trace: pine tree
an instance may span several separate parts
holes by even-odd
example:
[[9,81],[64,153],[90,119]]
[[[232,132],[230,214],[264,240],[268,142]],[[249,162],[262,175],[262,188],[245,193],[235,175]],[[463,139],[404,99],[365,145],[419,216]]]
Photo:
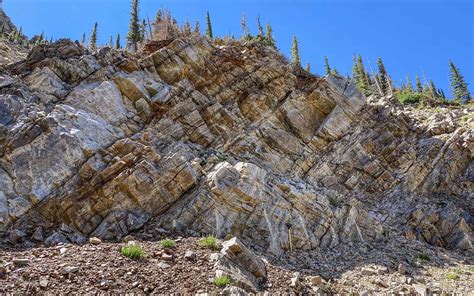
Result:
[[405,85],[406,89],[410,92],[413,92],[414,91],[413,88],[411,81],[411,80],[407,74],[406,79],[406,87]]
[[263,29],[263,27],[261,25],[260,17],[259,15],[257,20],[258,26],[258,36],[260,40],[263,39],[264,34]]
[[370,76],[368,72],[365,72],[365,80],[368,87],[369,87],[373,84]]
[[157,13],[155,17],[154,23],[155,27],[163,20],[163,13],[162,9],[159,9],[157,12]]
[[452,88],[455,100],[456,101],[460,103],[466,104],[470,101],[471,97],[470,93],[468,89],[468,85],[464,80],[463,76],[460,74],[459,70],[460,69],[455,66],[453,62],[450,62],[450,80],[451,88]]
[[137,45],[140,40],[141,36],[140,35],[139,12],[138,11],[139,1],[140,0],[132,0],[132,5],[130,18],[129,31],[127,37],[127,48],[133,51],[137,50],[138,45]]
[[429,83],[431,93],[433,97],[434,98],[438,98],[437,88],[436,87],[433,81],[434,80],[430,80],[430,85]]
[[89,46],[91,50],[95,51],[97,48],[97,36],[98,24],[97,21],[94,25],[91,35],[90,40],[90,46]]
[[387,95],[389,86],[388,83],[388,76],[382,60],[380,57],[377,59],[377,63],[379,74],[379,80],[381,90],[383,94],[383,95]]
[[266,30],[266,35],[265,37],[267,44],[273,47],[275,47],[275,40],[273,38],[273,31],[271,26],[270,23],[267,23]]
[[209,39],[213,39],[213,34],[211,20],[210,16],[209,11],[207,11],[206,20],[206,35]]
[[201,35],[200,30],[200,26],[199,21],[196,21],[195,24],[194,30],[194,34],[197,36],[200,36]]
[[140,41],[144,41],[147,37],[146,34],[147,36],[147,25],[145,19],[143,19],[141,24],[140,33]]
[[117,34],[116,41],[116,43],[115,48],[117,49],[121,49],[121,38],[120,34]]
[[190,36],[192,34],[191,31],[191,26],[189,20],[186,20],[183,30],[185,36]]
[[353,70],[355,77],[356,84],[359,90],[366,95],[370,94],[369,86],[369,82],[367,78],[367,75],[365,71],[361,55],[359,54],[356,60]]
[[292,63],[295,67],[300,68],[301,68],[301,64],[299,52],[298,43],[296,36],[294,36],[293,39],[291,52],[292,56]]
[[328,60],[327,56],[324,57],[325,71],[325,75],[330,76],[331,74],[331,70]]
[[311,67],[309,63],[307,63],[305,69],[307,72],[311,72]]
[[109,46],[110,48],[114,48],[113,36],[111,34],[109,41]]
[[86,33],[83,33],[81,43],[84,47],[86,43]]
[[251,38],[251,36],[247,26],[247,20],[245,14],[242,14],[241,21],[241,25],[243,36],[242,34],[242,39],[247,40]]
[[442,89],[438,89],[438,97],[445,99],[446,99],[446,97],[444,91]]
[[340,76],[340,74],[336,68],[333,68],[331,71],[331,75],[334,76]]
[[417,92],[421,94],[422,92],[423,94],[423,87],[420,79],[418,75],[416,75],[416,86]]

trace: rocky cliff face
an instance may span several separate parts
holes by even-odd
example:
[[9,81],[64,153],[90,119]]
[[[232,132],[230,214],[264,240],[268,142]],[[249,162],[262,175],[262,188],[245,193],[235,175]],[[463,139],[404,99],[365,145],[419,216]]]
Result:
[[3,0],[0,0],[0,28],[3,27],[5,33],[9,33],[10,32],[16,28],[8,16],[3,10]]
[[423,241],[436,246],[473,251],[474,148],[473,109],[411,110],[398,105],[390,98],[365,98],[344,78],[319,78],[292,68],[278,52],[269,47],[238,42],[224,45],[213,44],[203,38],[178,39],[149,53],[132,54],[105,48],[95,54],[68,40],[34,48],[25,60],[8,66],[0,76],[0,228],[5,238],[16,244],[71,242],[82,243],[89,235],[114,240],[140,229],[167,229],[189,234],[210,233],[222,237],[230,234],[239,237],[256,249],[274,254],[290,250],[321,249],[351,242],[374,242],[394,236]]

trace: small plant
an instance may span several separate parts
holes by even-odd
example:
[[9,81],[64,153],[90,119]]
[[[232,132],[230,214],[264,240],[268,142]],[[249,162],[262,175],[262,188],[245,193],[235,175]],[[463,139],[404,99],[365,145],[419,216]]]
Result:
[[173,248],[176,244],[177,243],[173,240],[169,239],[165,239],[160,242],[160,246],[164,248]]
[[336,196],[330,195],[329,197],[328,195],[328,200],[330,205],[333,207],[337,208],[341,206],[341,202]]
[[225,276],[215,277],[212,282],[212,283],[217,286],[220,287],[224,287],[230,284],[231,282],[230,278],[228,276],[224,275]]
[[215,250],[219,249],[219,245],[216,238],[213,236],[209,235],[209,236],[202,238],[198,243],[200,247],[208,248],[211,249]]
[[141,247],[142,246],[140,246],[136,244],[130,244],[132,245],[128,245],[121,248],[121,254],[131,259],[136,260],[143,258],[145,254]]
[[418,252],[417,258],[424,261],[431,261],[431,259],[428,254],[427,254],[423,252],[419,253]]
[[424,101],[424,98],[422,94],[415,92],[407,90],[403,90],[397,94],[397,97],[399,101],[403,104],[415,104]]
[[446,277],[447,279],[451,280],[455,280],[459,279],[459,274],[455,272],[451,272],[447,274]]

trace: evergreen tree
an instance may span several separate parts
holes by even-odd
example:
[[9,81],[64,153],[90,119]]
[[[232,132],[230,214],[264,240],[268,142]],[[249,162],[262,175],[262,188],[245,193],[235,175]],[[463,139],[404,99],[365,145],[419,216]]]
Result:
[[275,40],[273,38],[273,33],[272,28],[270,24],[271,23],[267,23],[266,30],[266,35],[265,37],[267,44],[273,47],[275,47]]
[[245,14],[242,14],[241,20],[241,24],[242,32],[243,33],[242,38],[245,40],[251,39],[251,36],[247,26],[247,20]]
[[157,26],[163,19],[163,13],[162,9],[159,9],[157,12],[156,17],[155,15],[154,25]]
[[451,87],[453,91],[454,97],[456,102],[467,104],[471,98],[471,96],[467,86],[469,85],[464,81],[463,77],[460,73],[459,68],[456,67],[453,62],[450,62],[450,81]]
[[140,30],[140,41],[143,41],[148,37],[146,36],[147,32],[147,27],[146,27],[147,25],[145,19],[143,19],[142,22]]
[[389,86],[388,83],[388,76],[382,60],[380,57],[377,59],[377,63],[379,74],[379,82],[381,90],[383,94],[383,95],[387,95]]
[[331,75],[334,76],[340,76],[340,74],[336,68],[333,68],[331,72]]
[[311,67],[309,63],[307,63],[305,69],[307,72],[311,72]]
[[196,21],[194,29],[194,33],[195,35],[199,36],[201,35],[200,30],[200,28],[199,21]]
[[90,40],[90,46],[89,46],[91,50],[95,51],[97,48],[97,36],[98,24],[97,21],[94,25],[91,35]]
[[209,11],[207,11],[206,20],[206,35],[209,39],[213,39],[213,34],[211,20],[210,16]]
[[186,36],[190,36],[192,34],[191,31],[191,26],[189,20],[186,20],[183,30],[183,31]]
[[416,86],[417,92],[421,94],[422,92],[423,94],[423,87],[420,79],[418,75],[416,75]]
[[298,43],[296,36],[294,36],[293,39],[291,52],[292,56],[292,64],[296,67],[301,68],[301,64],[299,52]]
[[163,13],[162,9],[159,9],[156,14],[155,17],[153,24],[153,36],[160,36],[159,31],[160,28],[159,27],[160,24],[163,20]]
[[410,92],[413,92],[414,91],[413,88],[411,81],[411,80],[407,74],[406,79],[406,84],[405,88]]
[[324,57],[325,71],[325,75],[326,75],[330,76],[331,74],[331,70],[328,60],[327,56]]
[[86,43],[86,33],[83,33],[81,43],[84,47]]
[[430,90],[433,97],[433,98],[437,98],[438,96],[437,90],[435,85],[433,81],[434,80],[430,80]]
[[111,34],[109,41],[109,46],[110,48],[114,48],[113,36]]
[[367,78],[367,75],[365,71],[361,55],[359,54],[356,60],[353,70],[355,77],[356,84],[359,90],[366,95],[370,94],[369,86],[369,82]]
[[365,80],[368,87],[370,87],[372,85],[372,81],[370,76],[368,72],[365,72]]
[[263,29],[263,27],[261,25],[260,17],[259,15],[257,20],[258,26],[258,36],[260,40],[263,39],[264,34]]
[[120,34],[117,34],[116,41],[116,43],[115,48],[117,49],[121,49],[121,38]]
[[438,89],[438,97],[445,99],[446,99],[446,97],[444,91],[442,89]]
[[138,8],[139,4],[139,0],[132,0],[132,5],[130,17],[129,31],[127,37],[127,48],[133,51],[137,50],[138,45],[137,45],[140,40],[141,36],[140,32],[139,15]]

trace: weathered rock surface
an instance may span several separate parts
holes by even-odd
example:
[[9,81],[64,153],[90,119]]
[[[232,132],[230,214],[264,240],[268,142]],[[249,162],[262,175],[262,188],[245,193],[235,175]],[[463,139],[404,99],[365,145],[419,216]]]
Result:
[[474,137],[472,117],[473,110],[455,109],[442,113],[440,120],[424,120],[417,110],[410,110],[378,100],[371,104],[344,78],[319,78],[295,71],[277,51],[268,47],[237,42],[220,47],[202,38],[177,39],[144,57],[106,48],[94,53],[68,40],[35,47],[24,61],[7,67],[0,75],[0,230],[6,237],[17,229],[25,235],[14,239],[17,244],[44,239],[51,243],[63,241],[87,242],[86,238],[119,239],[145,226],[194,233],[213,233],[223,237],[230,234],[251,243],[252,248],[278,254],[287,250],[306,250],[331,247],[352,242],[372,242],[391,235],[403,236],[443,247],[473,251]]
[[267,280],[267,274],[265,264],[261,258],[260,258],[249,249],[238,239],[235,237],[222,243],[221,255],[215,266],[216,270],[216,276],[222,276],[227,275],[231,280],[233,285],[243,289],[248,292],[256,293],[260,288],[260,286]]

